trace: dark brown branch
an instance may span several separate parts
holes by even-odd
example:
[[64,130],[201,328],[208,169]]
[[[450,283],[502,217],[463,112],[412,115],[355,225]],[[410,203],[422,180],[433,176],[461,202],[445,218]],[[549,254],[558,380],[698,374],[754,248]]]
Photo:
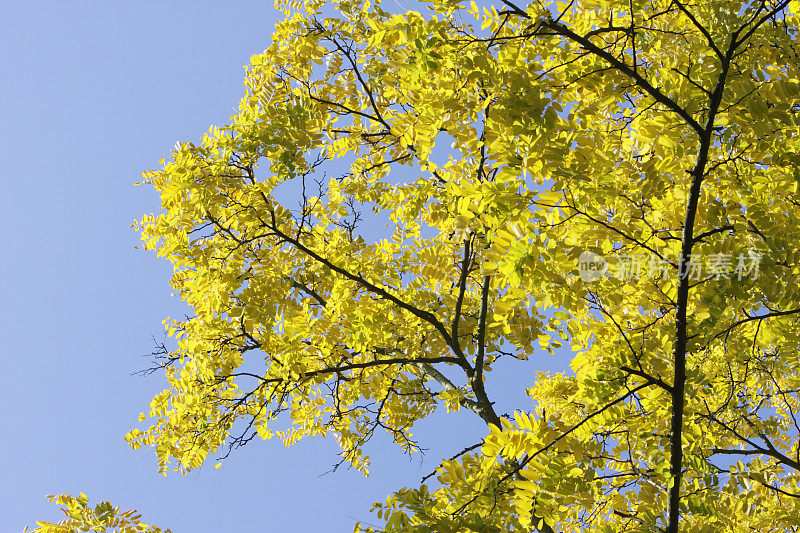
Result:
[[474,380],[482,382],[485,353],[485,343],[486,323],[488,308],[488,296],[491,277],[486,275],[483,280],[481,296],[481,304],[478,329],[478,352],[475,367],[476,371]]
[[591,41],[585,36],[578,35],[564,24],[546,20],[542,23],[541,28],[546,28],[561,36],[566,37],[607,62],[618,71],[633,81],[638,86],[658,102],[662,104],[677,115],[698,134],[703,134],[703,128],[686,110],[656,87],[631,67]]
[[[672,388],[672,414],[670,426],[670,468],[671,484],[668,490],[667,515],[667,533],[678,533],[680,517],[680,496],[683,467],[682,432],[685,399],[687,343],[689,338],[687,316],[690,285],[689,276],[681,276],[679,280],[676,303],[676,336],[673,353],[674,378]],[[679,272],[685,272],[695,242],[694,235],[694,225],[710,150],[713,141],[714,123],[723,95],[731,62],[736,47],[733,37],[723,59],[715,88],[709,102],[709,110],[705,126],[699,130],[700,141],[694,167],[690,173],[691,181],[684,219],[682,236],[681,255],[679,259]]]
[[[518,477],[521,470],[529,463],[539,455],[550,449],[567,436],[575,431],[596,416],[601,414],[612,407],[622,402],[640,390],[650,386],[648,382],[631,389],[624,395],[614,400],[586,416],[580,421],[553,439],[546,445],[516,464],[513,469],[504,475],[497,483],[501,484],[512,478]],[[464,510],[479,497],[480,493],[474,497],[453,513],[458,514]],[[545,523],[546,529],[541,529],[542,532],[546,531],[550,532],[554,531]]]
[[459,324],[461,319],[462,307],[466,289],[467,281],[469,273],[471,260],[471,252],[472,234],[464,240],[463,257],[461,263],[460,274],[458,284],[458,292],[451,329],[451,336],[454,341],[460,345],[459,334]]
[[749,39],[756,30],[768,20],[787,7],[791,0],[784,0],[769,12],[764,15],[763,17],[753,24],[753,22],[756,18],[758,13],[764,8],[766,4],[763,1],[751,20],[743,25],[733,34],[735,40],[739,33],[752,23],[753,25],[742,37],[733,43],[733,49],[737,48]]
[[708,31],[694,16],[683,4],[680,0],[673,0],[673,1],[692,23],[703,35],[706,39],[710,47],[715,53],[721,61],[725,59],[723,54],[716,44]]
[[743,455],[747,456],[752,455],[764,455],[772,457],[776,459],[780,462],[797,470],[800,471],[800,463],[773,449],[763,448],[754,445],[752,442],[748,441],[748,444],[753,445],[756,449],[748,450],[727,449],[713,448],[711,451],[712,454],[728,455]]
[[[446,362],[452,364],[458,364],[456,358],[444,356],[439,357],[423,358],[417,358],[399,357],[374,360],[340,365],[304,372],[299,377],[306,378],[329,374],[337,374],[352,370],[370,368],[375,366],[396,365],[429,365],[432,363],[437,363]],[[263,384],[286,382],[285,378],[268,378],[249,372],[236,372],[223,375],[217,377],[218,380],[223,381],[235,377],[250,377],[258,380]]]
[[694,241],[695,243],[699,242],[703,239],[712,235],[726,231],[735,229],[730,225],[724,225],[726,226],[719,227],[702,233],[694,237]]
[[[447,461],[452,461],[465,454],[482,446],[484,442],[482,439],[481,441],[477,443],[463,449],[452,456]],[[436,469],[422,478],[420,483],[423,484],[430,478],[436,474]],[[440,466],[442,465],[444,461],[440,462]]]
[[418,308],[400,299],[386,290],[365,279],[360,275],[351,272],[335,264],[304,245],[296,239],[283,232],[274,224],[269,228],[277,236],[290,244],[314,260],[346,278],[357,283],[372,293],[392,302],[399,307],[434,327],[446,343],[456,355],[457,364],[463,368],[468,375],[472,375],[473,370],[467,361],[459,345],[454,341],[445,327],[434,314],[429,311]]
[[751,315],[737,321],[732,324],[725,329],[714,336],[715,339],[720,337],[729,335],[732,330],[741,325],[749,322],[757,320],[761,321],[770,318],[782,316],[788,316],[800,313],[800,308],[796,309],[781,311],[773,311],[760,315]]
[[323,307],[327,306],[325,299],[318,293],[312,289],[306,284],[292,279],[292,286],[299,289],[310,296],[318,303]]
[[661,379],[653,376],[641,370],[634,369],[626,366],[621,366],[620,369],[621,370],[628,373],[645,379],[647,383],[655,385],[670,393],[672,392],[672,387],[665,382]]

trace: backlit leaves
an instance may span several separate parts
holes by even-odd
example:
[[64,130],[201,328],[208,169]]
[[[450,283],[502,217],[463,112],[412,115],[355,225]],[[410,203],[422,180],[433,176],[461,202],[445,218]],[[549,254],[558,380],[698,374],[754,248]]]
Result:
[[[174,265],[173,288],[193,311],[188,318],[166,322],[175,347],[161,359],[169,387],[152,400],[146,426],[127,434],[131,446],[154,446],[161,471],[195,469],[209,457],[256,438],[280,438],[287,446],[306,436],[333,436],[341,447],[342,460],[367,473],[369,438],[381,430],[409,454],[420,449],[412,428],[439,408],[474,411],[490,427],[482,444],[441,463],[435,485],[401,489],[375,507],[386,531],[678,531],[671,505],[684,531],[791,531],[798,520],[798,354],[799,188],[797,1],[725,2],[583,0],[544,6],[437,1],[402,14],[369,2],[287,2],[269,48],[250,59],[240,109],[226,126],[211,128],[198,145],[180,143],[158,168],[142,176],[160,192],[162,212],[137,222],[144,243]],[[531,409],[510,414],[484,390],[499,359],[533,376],[539,359],[568,351],[573,359],[563,373],[536,373],[530,383]],[[588,281],[577,264],[583,251],[607,258],[611,274]],[[758,274],[735,275],[736,262],[758,262]],[[689,267],[707,272],[687,282]]]

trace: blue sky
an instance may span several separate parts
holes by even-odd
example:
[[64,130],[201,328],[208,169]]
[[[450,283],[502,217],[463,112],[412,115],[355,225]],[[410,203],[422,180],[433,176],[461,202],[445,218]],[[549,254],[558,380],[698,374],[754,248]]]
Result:
[[[3,404],[0,455],[4,460],[0,490],[0,531],[16,532],[37,520],[58,520],[59,511],[45,500],[45,494],[86,492],[93,501],[105,500],[143,512],[144,519],[178,533],[292,531],[351,531],[354,520],[373,521],[368,507],[395,488],[416,484],[445,457],[473,443],[484,426],[468,411],[435,420],[416,433],[430,449],[423,461],[406,457],[382,440],[370,448],[374,459],[371,478],[346,470],[322,476],[337,459],[335,443],[317,439],[286,449],[278,441],[256,442],[232,455],[220,470],[212,470],[214,462],[189,475],[158,476],[152,452],[132,451],[122,439],[163,383],[160,374],[145,378],[130,375],[146,366],[154,335],[160,341],[164,316],[180,316],[184,308],[169,292],[170,265],[135,247],[139,236],[129,228],[134,219],[157,209],[157,197],[150,187],[133,187],[141,171],[154,167],[177,141],[196,141],[210,125],[226,123],[242,94],[243,65],[268,43],[275,15],[271,2],[5,2],[0,7],[0,153],[3,162],[0,220],[4,229],[0,268],[0,329],[4,369],[0,376]],[[500,388],[520,390],[530,382],[530,373],[509,372]]]

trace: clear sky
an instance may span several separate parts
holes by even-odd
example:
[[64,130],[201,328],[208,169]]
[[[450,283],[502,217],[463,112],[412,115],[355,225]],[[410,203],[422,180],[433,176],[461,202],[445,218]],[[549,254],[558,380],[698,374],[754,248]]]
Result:
[[[430,449],[424,460],[406,457],[382,441],[372,446],[373,475],[367,479],[352,470],[323,475],[337,459],[334,442],[317,440],[286,449],[277,441],[255,442],[231,456],[220,470],[212,470],[214,462],[187,476],[158,476],[152,452],[132,451],[122,439],[163,383],[160,374],[145,378],[130,375],[148,364],[141,356],[153,348],[151,336],[162,339],[162,318],[185,310],[169,293],[170,264],[138,249],[138,235],[128,227],[135,219],[158,208],[157,197],[149,186],[133,187],[141,171],[154,167],[177,141],[196,141],[210,124],[225,124],[242,95],[243,64],[267,45],[275,17],[271,2],[88,2],[3,1],[0,5],[0,177],[0,222],[3,232],[0,265],[1,418],[0,532],[16,532],[37,520],[57,520],[60,515],[44,494],[86,492],[93,501],[110,500],[116,505],[141,511],[146,521],[184,533],[291,531],[351,531],[355,519],[370,523],[369,505],[397,488],[416,484],[445,457],[476,441],[484,430],[478,418],[467,412],[435,420],[416,433]],[[500,388],[521,391],[530,381],[531,372],[509,372]]]

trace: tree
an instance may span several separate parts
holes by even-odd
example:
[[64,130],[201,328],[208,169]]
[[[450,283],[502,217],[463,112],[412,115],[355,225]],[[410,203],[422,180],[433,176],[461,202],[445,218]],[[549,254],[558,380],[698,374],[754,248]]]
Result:
[[[488,425],[485,440],[440,465],[436,485],[401,489],[374,507],[390,531],[797,531],[800,523],[800,361],[800,292],[794,277],[800,271],[798,1],[583,0],[480,7],[455,0],[432,0],[422,13],[391,14],[369,0],[339,1],[332,16],[321,0],[285,3],[269,49],[252,57],[245,80],[247,92],[229,126],[211,128],[199,145],[184,142],[143,179],[161,193],[163,214],[146,216],[137,225],[147,246],[175,265],[172,284],[195,314],[167,325],[178,346],[157,360],[170,385],[151,402],[147,427],[126,435],[132,447],[154,446],[161,470],[189,471],[217,452],[261,438],[279,438],[290,444],[308,436],[332,435],[340,444],[342,460],[367,473],[365,445],[375,431],[385,431],[409,454],[419,449],[410,429],[437,409],[470,409]],[[505,415],[485,391],[494,363],[503,357],[531,370],[541,352],[559,349],[564,341],[573,352],[571,371],[538,374],[529,391],[537,409]],[[373,240],[362,225],[389,220],[392,235]],[[279,200],[287,182],[301,190],[298,207]]]
[[[156,526],[151,526],[140,521],[141,517],[136,511],[120,511],[119,507],[115,507],[109,502],[102,502],[94,507],[89,506],[87,496],[82,493],[77,497],[67,495],[49,496],[50,501],[61,505],[66,518],[57,524],[45,522],[37,522],[37,533],[74,533],[78,531],[106,531],[110,528],[119,533],[170,533],[170,530],[163,530]],[[29,528],[25,528],[26,533]]]

